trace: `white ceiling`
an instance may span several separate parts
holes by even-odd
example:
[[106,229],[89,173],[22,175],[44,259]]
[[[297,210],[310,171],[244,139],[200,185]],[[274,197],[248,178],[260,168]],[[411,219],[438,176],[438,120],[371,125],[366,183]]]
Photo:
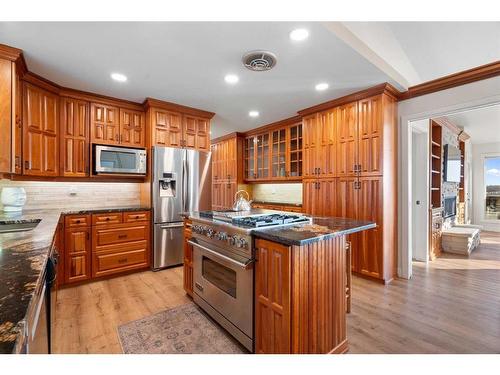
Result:
[[488,106],[490,107],[481,108],[446,116],[451,121],[456,125],[463,129],[471,138],[471,143],[475,144],[500,142],[500,105]]
[[[298,110],[384,82],[396,83],[339,39],[321,23],[258,22],[220,23],[212,22],[107,23],[0,23],[0,42],[23,49],[30,70],[64,86],[141,102],[148,96],[218,113],[213,121],[212,138],[237,130],[241,131],[296,115]],[[266,49],[276,53],[278,62],[275,68],[266,72],[251,72],[240,63],[243,53],[256,49]],[[310,32],[309,40],[301,43],[293,42],[289,39],[289,32],[296,27],[306,27]],[[237,85],[229,86],[223,81],[226,73],[237,73],[241,79]],[[115,71],[128,75],[128,82],[123,84],[112,81],[108,76]],[[324,92],[315,92],[314,87],[317,82],[328,82],[331,88]],[[256,120],[248,117],[248,110],[258,110],[261,115]]]
[[385,22],[399,43],[421,80],[421,83],[499,60],[500,60],[500,22]]

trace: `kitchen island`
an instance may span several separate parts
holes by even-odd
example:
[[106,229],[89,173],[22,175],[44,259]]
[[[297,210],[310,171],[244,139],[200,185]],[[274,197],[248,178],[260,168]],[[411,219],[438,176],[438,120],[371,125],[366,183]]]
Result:
[[[299,222],[286,225],[271,225],[260,228],[237,227],[238,218],[228,222],[199,213],[186,214],[186,236],[191,235],[191,224],[199,243],[186,239],[185,256],[188,261],[185,267],[186,275],[192,275],[197,268],[196,261],[202,258],[191,255],[194,247],[206,247],[213,243],[212,254],[218,247],[224,256],[230,255],[231,247],[225,243],[236,244],[235,254],[240,253],[248,239],[244,234],[251,235],[250,248],[254,259],[238,259],[249,267],[251,263],[254,277],[253,291],[235,288],[240,293],[253,293],[253,352],[265,354],[284,353],[345,353],[348,349],[346,318],[349,266],[349,247],[346,241],[346,235],[375,228],[377,223],[341,218],[312,217],[306,222]],[[203,299],[205,284],[200,290],[192,289],[192,278],[185,280],[185,289],[197,300]],[[274,211],[251,210],[246,215],[279,215]],[[238,339],[239,331],[230,329],[223,318],[222,325]],[[232,310],[228,309],[225,318],[230,321]],[[200,271],[194,277],[195,283],[200,280]],[[219,308],[223,316],[225,306]],[[238,274],[233,281],[238,284]],[[206,243],[204,237],[209,237]]]

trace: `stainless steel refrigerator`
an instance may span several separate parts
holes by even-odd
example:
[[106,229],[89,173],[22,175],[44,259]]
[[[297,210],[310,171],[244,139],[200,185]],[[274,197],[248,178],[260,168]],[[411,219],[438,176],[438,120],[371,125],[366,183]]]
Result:
[[180,213],[191,211],[211,210],[211,166],[210,153],[184,149],[163,147],[153,147],[152,154],[153,159],[152,170],[151,197],[152,201],[154,222],[153,245],[153,270],[158,270],[163,268],[183,264],[183,218]]

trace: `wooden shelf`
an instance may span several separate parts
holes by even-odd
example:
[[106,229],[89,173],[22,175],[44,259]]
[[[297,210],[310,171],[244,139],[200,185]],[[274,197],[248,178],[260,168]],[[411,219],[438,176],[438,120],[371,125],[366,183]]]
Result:
[[431,191],[438,191],[441,189],[439,188],[432,188],[431,186]]
[[441,144],[433,140],[431,140],[432,145],[434,146],[441,147]]
[[435,170],[431,170],[431,173],[435,174],[439,174],[442,172]]
[[441,159],[441,157],[433,154],[431,154],[431,157],[435,159]]

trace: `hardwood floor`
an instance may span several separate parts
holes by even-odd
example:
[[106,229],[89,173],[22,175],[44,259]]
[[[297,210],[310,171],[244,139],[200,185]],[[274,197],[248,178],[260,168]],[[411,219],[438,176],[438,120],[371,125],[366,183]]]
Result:
[[395,280],[387,286],[381,285],[359,278],[353,277],[352,311],[348,316],[348,337],[350,344],[350,353],[500,353],[500,233],[484,232],[481,235],[481,245],[471,254],[470,258],[443,253],[443,256],[426,265],[421,262],[413,262],[413,278],[409,280]]
[[[482,232],[482,244],[467,258],[447,254],[426,265],[414,261],[413,280],[396,280],[386,286],[353,276],[352,312],[348,316],[348,337],[350,344],[350,353],[500,353],[500,234]],[[55,353],[121,353],[117,332],[118,325],[191,301],[182,290],[182,267],[156,272],[147,271],[61,290],[58,294]]]

